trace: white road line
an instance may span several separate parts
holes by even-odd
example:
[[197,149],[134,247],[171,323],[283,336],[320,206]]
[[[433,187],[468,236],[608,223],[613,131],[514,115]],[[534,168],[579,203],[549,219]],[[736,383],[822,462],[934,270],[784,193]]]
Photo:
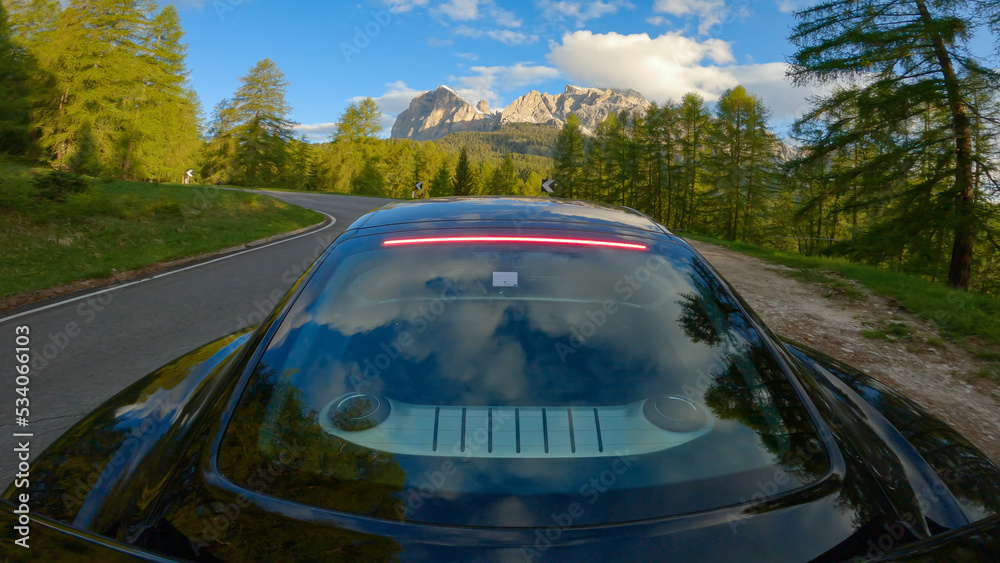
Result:
[[232,254],[183,268],[163,273],[139,280],[111,287],[41,307],[22,312],[8,317],[0,318],[0,324],[32,314],[55,308],[99,295],[116,291],[197,268],[205,266],[256,251],[316,234],[332,227],[336,224],[336,218],[322,211],[314,210],[332,220],[330,224],[317,230]]

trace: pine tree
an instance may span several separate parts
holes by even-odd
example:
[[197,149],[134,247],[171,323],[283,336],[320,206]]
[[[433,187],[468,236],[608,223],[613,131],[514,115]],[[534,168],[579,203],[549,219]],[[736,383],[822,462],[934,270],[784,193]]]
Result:
[[458,160],[453,181],[453,192],[455,196],[466,196],[471,194],[474,188],[475,179],[470,162],[467,149],[463,146]]
[[[945,225],[952,234],[948,284],[961,290],[969,287],[976,225],[982,225],[975,184],[972,121],[977,109],[970,107],[970,78],[996,86],[999,77],[969,54],[966,46],[978,23],[965,12],[966,3],[953,1],[901,0],[832,0],[796,13],[799,22],[790,39],[799,49],[793,57],[792,77],[799,83],[824,82],[861,76],[866,77],[866,87],[848,89],[820,101],[806,119],[818,119],[821,114],[843,104],[859,104],[881,114],[881,119],[872,123],[879,129],[899,129],[902,124],[933,108],[948,108],[949,122],[942,128],[935,128],[920,138],[894,135],[902,160],[879,158],[861,165],[864,169],[898,170],[899,165],[927,160],[929,150],[943,156],[935,166],[936,173],[897,196],[920,200],[931,206],[919,209],[923,220],[900,215],[893,230],[908,229],[908,238],[922,238],[925,229]],[[825,138],[811,156],[820,159],[838,147],[833,138]],[[906,174],[916,170],[907,166]],[[869,189],[882,190],[873,184]]]

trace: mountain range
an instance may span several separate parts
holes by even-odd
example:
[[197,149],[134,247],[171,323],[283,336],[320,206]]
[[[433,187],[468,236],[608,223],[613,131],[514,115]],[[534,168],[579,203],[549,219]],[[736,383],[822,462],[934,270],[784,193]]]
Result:
[[420,94],[412,100],[408,108],[399,114],[392,129],[391,138],[407,138],[420,141],[433,140],[458,132],[492,132],[507,124],[524,123],[547,125],[556,128],[561,127],[570,113],[575,113],[580,121],[582,130],[589,135],[610,114],[624,111],[644,113],[651,105],[640,93],[633,90],[586,88],[568,85],[562,94],[556,95],[532,91],[516,99],[505,110],[492,110],[484,99],[474,106],[452,89],[445,86]]

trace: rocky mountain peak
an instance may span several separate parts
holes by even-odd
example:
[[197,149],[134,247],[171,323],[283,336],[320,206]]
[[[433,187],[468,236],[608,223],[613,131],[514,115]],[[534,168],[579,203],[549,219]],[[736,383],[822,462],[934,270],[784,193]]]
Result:
[[452,133],[468,131],[492,131],[498,127],[497,117],[477,109],[452,89],[446,86],[440,86],[436,90],[425,92],[414,98],[407,109],[398,115],[392,130],[391,138],[407,138],[417,140],[433,140]]
[[392,138],[408,138],[418,140],[433,140],[455,132],[468,131],[492,131],[507,123],[536,123],[560,128],[570,113],[575,113],[579,119],[584,132],[590,133],[611,113],[629,112],[646,113],[650,104],[638,91],[626,90],[589,88],[567,85],[563,93],[554,95],[533,90],[518,98],[501,112],[491,113],[488,102],[482,100],[474,107],[452,89],[442,86],[433,91],[423,93],[412,100],[408,109],[399,114],[392,130]]
[[571,113],[575,113],[579,119],[584,133],[592,133],[596,126],[610,114],[624,112],[644,114],[651,105],[641,94],[633,90],[621,90],[590,88],[567,85],[563,93],[557,96],[533,91],[517,99],[502,112],[501,123],[539,123],[560,127]]

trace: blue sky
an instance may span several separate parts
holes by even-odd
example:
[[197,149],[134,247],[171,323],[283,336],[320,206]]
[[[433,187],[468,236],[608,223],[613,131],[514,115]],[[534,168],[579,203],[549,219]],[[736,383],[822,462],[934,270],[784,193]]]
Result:
[[289,82],[288,99],[300,132],[318,140],[332,133],[336,119],[352,99],[369,96],[379,101],[387,129],[414,96],[443,84],[450,86],[474,104],[481,98],[498,110],[532,89],[557,94],[567,85],[637,89],[652,101],[661,101],[695,90],[712,102],[724,90],[740,83],[763,98],[772,110],[778,133],[806,107],[806,97],[820,92],[815,88],[795,88],[784,79],[784,62],[793,49],[786,39],[794,21],[791,11],[810,0],[540,0],[513,2],[490,0],[364,0],[357,2],[250,0],[180,0],[175,3],[180,11],[188,45],[191,80],[207,113],[238,87],[238,79],[261,58],[270,57],[283,69]]

